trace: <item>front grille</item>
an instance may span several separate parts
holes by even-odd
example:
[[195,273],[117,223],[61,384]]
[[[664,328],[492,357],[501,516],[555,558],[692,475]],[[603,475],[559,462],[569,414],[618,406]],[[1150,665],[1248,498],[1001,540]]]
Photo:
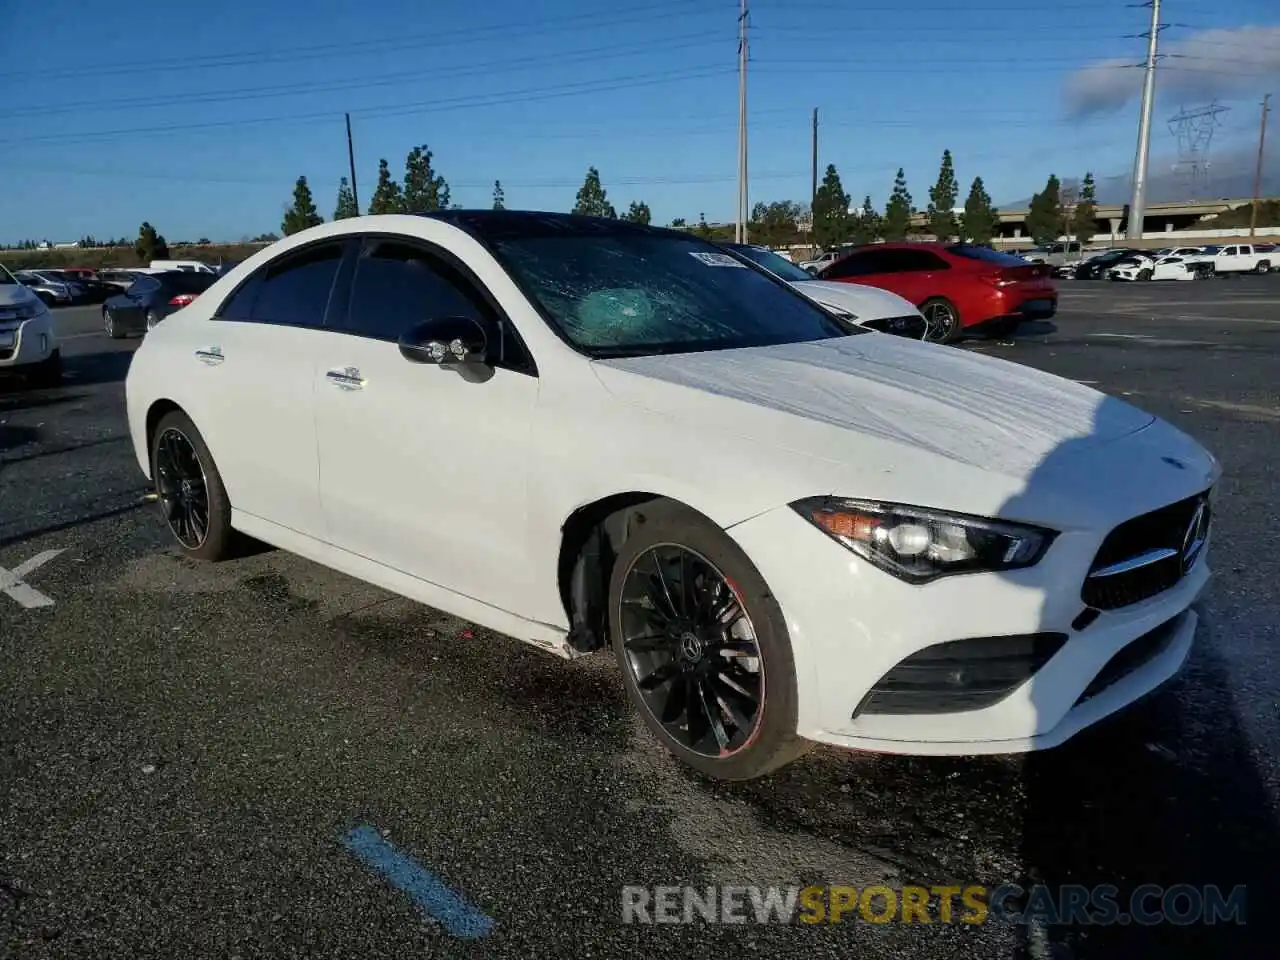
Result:
[[882,332],[914,339],[919,339],[923,337],[927,324],[924,318],[918,314],[905,316],[874,319],[865,321],[861,324],[867,328]]
[[879,680],[853,713],[854,718],[861,714],[933,714],[982,709],[1002,700],[1034,675],[1066,642],[1067,636],[1058,632],[1028,635],[972,638],[941,643],[923,649],[901,661]]
[[[1113,610],[1147,600],[1175,586],[1192,567],[1207,536],[1210,521],[1208,491],[1132,519],[1116,527],[1105,539],[1096,556],[1082,590],[1082,598],[1089,606],[1103,610]],[[1195,523],[1200,510],[1200,523]]]
[[1166,649],[1184,615],[1179,615],[1127,644],[1107,662],[1076,701],[1076,706],[1095,696],[1153,659]]

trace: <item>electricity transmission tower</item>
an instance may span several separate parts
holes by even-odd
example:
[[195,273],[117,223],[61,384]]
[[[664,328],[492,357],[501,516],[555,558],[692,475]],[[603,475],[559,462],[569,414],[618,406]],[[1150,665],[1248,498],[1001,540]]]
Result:
[[1214,133],[1221,124],[1220,115],[1228,111],[1228,107],[1213,102],[1206,106],[1182,110],[1168,121],[1170,131],[1178,141],[1178,159],[1174,166],[1175,176],[1186,192],[1183,199],[1207,199],[1209,188],[1209,152]]

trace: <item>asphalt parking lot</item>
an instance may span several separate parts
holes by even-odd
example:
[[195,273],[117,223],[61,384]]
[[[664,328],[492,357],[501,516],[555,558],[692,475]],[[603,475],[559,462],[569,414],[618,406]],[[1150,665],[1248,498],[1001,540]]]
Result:
[[[1053,751],[1017,758],[907,759],[819,750],[770,778],[739,786],[708,783],[668,759],[629,711],[613,662],[600,655],[570,664],[274,550],[207,567],[177,557],[135,464],[123,416],[123,381],[134,342],[101,336],[97,307],[58,311],[68,376],[57,391],[0,384],[0,587],[27,584],[0,598],[0,955],[20,957],[191,956],[780,957],[928,957],[1275,956],[1268,911],[1280,890],[1280,667],[1275,457],[1280,430],[1280,277],[1175,284],[1062,283],[1062,308],[1054,321],[1026,326],[1014,341],[964,345],[1092,384],[1168,419],[1203,441],[1224,463],[1211,561],[1215,570],[1193,659],[1181,678],[1145,702]],[[792,884],[1067,884],[1247,886],[1246,924],[1053,926],[840,923],[815,926],[624,925],[620,908],[623,885]],[[486,937],[463,936],[458,903],[430,919],[349,849],[350,832],[369,826],[486,918]]]

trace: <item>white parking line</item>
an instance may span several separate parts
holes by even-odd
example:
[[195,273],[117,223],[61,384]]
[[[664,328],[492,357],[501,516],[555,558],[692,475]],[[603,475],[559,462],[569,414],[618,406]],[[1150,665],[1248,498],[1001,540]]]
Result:
[[17,566],[11,572],[0,566],[0,593],[6,594],[24,608],[28,609],[53,606],[54,602],[51,598],[25,583],[23,578],[62,553],[62,549],[44,551]]

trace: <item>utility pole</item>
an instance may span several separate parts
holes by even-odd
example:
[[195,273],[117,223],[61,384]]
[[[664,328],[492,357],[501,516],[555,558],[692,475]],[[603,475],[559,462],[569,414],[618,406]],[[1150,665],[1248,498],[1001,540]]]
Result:
[[739,243],[747,243],[749,212],[748,204],[747,123],[747,79],[748,45],[747,39],[748,7],[747,0],[740,0],[739,35],[739,120],[737,216],[735,230],[735,240]]
[[1269,93],[1264,96],[1262,103],[1259,144],[1258,149],[1250,217],[1249,235],[1252,240],[1255,236],[1257,212],[1260,199],[1267,120],[1271,95]]
[[1128,240],[1137,240],[1142,238],[1145,214],[1145,199],[1154,95],[1156,67],[1158,56],[1158,36],[1160,29],[1160,10],[1161,0],[1150,0],[1152,14],[1143,86],[1138,140],[1132,182],[1132,194],[1126,234]]
[[816,206],[818,183],[818,107],[813,109],[812,126],[812,160],[811,183],[811,216]]
[[358,215],[360,214],[360,210],[356,180],[352,135],[351,130],[350,116],[348,112],[345,114],[350,178],[353,201]]

